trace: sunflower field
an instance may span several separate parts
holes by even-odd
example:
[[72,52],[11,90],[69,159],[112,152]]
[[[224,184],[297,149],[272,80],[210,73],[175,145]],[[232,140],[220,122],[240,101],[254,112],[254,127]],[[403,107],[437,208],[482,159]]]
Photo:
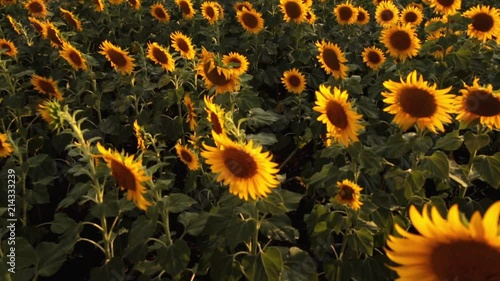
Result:
[[1,228],[0,281],[50,280],[95,281],[151,280],[352,281],[500,281],[500,2],[494,0],[261,0],[244,1],[214,0],[0,0],[0,224]]

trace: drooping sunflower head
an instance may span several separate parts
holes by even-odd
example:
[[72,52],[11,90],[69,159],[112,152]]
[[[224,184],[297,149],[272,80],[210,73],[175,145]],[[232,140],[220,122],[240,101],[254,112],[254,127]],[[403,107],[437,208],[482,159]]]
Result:
[[57,86],[57,81],[56,81],[51,78],[46,78],[35,74],[35,75],[32,76],[31,82],[35,89],[39,92],[43,94],[49,95],[50,98],[56,97],[55,98],[60,101],[63,100],[62,94],[61,93]]
[[44,22],[42,22],[33,17],[29,17],[29,20],[33,27],[38,33],[43,35],[45,33],[44,29],[45,27]]
[[262,18],[262,14],[252,9],[248,10],[244,7],[243,10],[237,12],[237,19],[238,21],[246,31],[250,33],[255,34],[259,33],[264,27],[264,19]]
[[203,47],[201,59],[197,68],[198,74],[201,75],[205,84],[205,88],[209,90],[215,87],[215,93],[217,94],[227,92],[233,92],[239,88],[239,77],[235,75],[231,68],[226,67],[218,65],[213,53],[209,52]]
[[348,68],[345,64],[347,60],[337,44],[323,41],[321,42],[315,42],[319,52],[319,54],[317,57],[322,67],[327,74],[331,74],[337,79],[343,79],[347,77]]
[[142,165],[142,159],[135,160],[133,155],[128,156],[125,154],[115,151],[111,151],[111,149],[105,149],[99,142],[96,147],[101,154],[110,170],[110,172],[119,187],[123,190],[127,190],[127,200],[133,200],[139,209],[146,210],[148,206],[152,206],[150,202],[144,198],[144,194],[147,192],[143,182],[150,180],[152,178],[146,175]]
[[289,92],[299,94],[303,92],[305,90],[306,86],[306,79],[304,75],[297,69],[295,68],[290,69],[292,70],[288,70],[283,73],[283,77],[281,79],[282,82],[285,87]]
[[461,4],[462,0],[429,0],[431,9],[432,8],[434,8],[435,13],[441,14],[443,15],[454,14],[456,11],[461,9]]
[[184,19],[189,20],[193,19],[195,14],[196,14],[196,10],[193,7],[191,0],[174,0],[181,11]]
[[236,12],[241,12],[245,10],[249,11],[254,9],[251,3],[247,1],[242,1],[244,2],[238,2],[234,4],[234,8]]
[[34,17],[39,18],[44,18],[48,15],[48,11],[43,0],[30,0],[24,4],[24,6],[28,11],[29,14]]
[[43,36],[44,38],[48,38],[49,39],[52,46],[56,48],[59,48],[63,46],[64,42],[61,38],[59,34],[60,34],[58,29],[56,28],[54,24],[50,22],[45,22],[44,25],[43,32],[44,30]]
[[251,197],[253,199],[267,197],[273,187],[274,189],[280,184],[275,175],[278,173],[278,164],[271,161],[272,157],[269,152],[262,152],[262,146],[254,147],[253,142],[243,143],[237,143],[230,140],[227,136],[213,135],[214,139],[218,146],[214,147],[203,144],[204,149],[200,154],[210,166],[212,172],[218,174],[217,181],[229,186],[229,192],[246,201]]
[[37,110],[40,115],[44,121],[46,121],[49,126],[54,130],[58,131],[63,128],[64,124],[64,119],[62,113],[62,107],[60,103],[56,100],[46,100],[39,104]]
[[500,268],[497,264],[500,260],[500,239],[499,232],[500,200],[487,209],[483,217],[477,210],[472,216],[469,222],[464,222],[463,216],[460,212],[457,203],[449,209],[446,219],[441,215],[437,208],[433,206],[429,213],[429,205],[425,205],[421,214],[413,204],[409,212],[410,220],[419,234],[410,233],[396,223],[395,228],[402,238],[390,235],[387,241],[386,255],[399,266],[389,267],[398,273],[400,280],[414,280],[420,276],[424,277],[428,280],[496,280],[500,273]]
[[493,92],[493,88],[491,84],[485,85],[479,85],[479,78],[475,78],[472,85],[464,84],[465,89],[460,89],[461,96],[457,96],[456,100],[457,112],[458,114],[456,118],[465,124],[466,126],[475,120],[479,118],[480,123],[492,129],[495,128],[500,130],[500,94]]
[[200,166],[199,165],[198,156],[191,150],[186,146],[188,145],[182,145],[180,141],[180,139],[177,144],[175,146],[176,152],[180,160],[185,164],[186,164],[189,170],[198,170]]
[[184,97],[183,101],[187,111],[186,124],[187,122],[189,126],[191,131],[195,130],[197,126],[197,122],[196,117],[197,119],[197,114],[195,109],[195,105],[190,95],[187,93]]
[[76,70],[83,69],[81,70],[86,71],[88,68],[85,58],[83,56],[80,51],[79,51],[70,44],[64,41],[63,45],[62,50],[59,51],[60,56],[63,58]]
[[358,11],[351,3],[347,2],[342,4],[338,4],[333,11],[336,17],[337,21],[340,25],[355,24],[358,16]]
[[375,18],[377,23],[383,27],[389,27],[397,24],[399,20],[399,10],[395,4],[390,1],[382,1],[377,7],[375,13]]
[[249,64],[248,59],[244,56],[236,52],[232,52],[227,55],[224,55],[222,59],[223,64],[229,67],[236,76],[239,76],[245,73],[248,69],[249,68]]
[[205,109],[207,113],[207,118],[211,125],[212,129],[212,134],[222,135],[226,135],[225,128],[224,115],[225,113],[223,109],[218,105],[213,102],[213,100],[214,96],[210,97],[204,96]]
[[0,50],[4,49],[4,53],[2,54],[12,57],[16,57],[18,53],[18,51],[16,47],[13,42],[9,40],[4,38],[0,38]]
[[143,135],[143,128],[139,125],[137,120],[135,120],[133,124],[133,127],[135,135],[137,139],[137,149],[141,149],[143,151],[146,149],[145,142]]
[[170,16],[167,9],[165,8],[163,4],[159,3],[153,4],[150,8],[151,15],[160,22],[162,23],[169,22],[170,20]]
[[357,6],[357,11],[358,11],[356,19],[356,24],[361,25],[365,25],[369,23],[370,19],[370,15],[367,10],[366,11],[363,7],[359,6],[358,8]]
[[386,59],[384,54],[382,50],[374,46],[370,47],[366,47],[362,53],[363,61],[364,62],[365,62],[367,66],[374,70],[377,70],[382,66]]
[[342,91],[336,87],[332,90],[329,86],[320,85],[319,91],[316,91],[316,101],[313,110],[322,114],[316,119],[325,124],[327,128],[327,132],[331,134],[332,138],[347,147],[348,147],[350,143],[358,141],[358,133],[365,127],[360,123],[362,116],[352,109],[351,103],[347,101],[348,97],[347,91]]
[[305,19],[305,14],[308,9],[304,3],[300,0],[280,0],[280,4],[279,6],[284,16],[284,21],[289,22],[293,21],[294,22],[298,24],[302,23]]
[[383,110],[395,115],[393,121],[400,126],[404,132],[415,123],[420,130],[426,129],[437,134],[437,130],[444,131],[443,123],[451,123],[451,119],[450,114],[455,112],[454,100],[455,96],[449,93],[452,87],[438,90],[436,85],[429,85],[427,81],[424,81],[423,76],[417,74],[416,70],[407,75],[406,82],[401,77],[401,82],[387,81],[382,84],[390,91],[381,93],[385,97],[384,102],[389,105]]
[[196,53],[192,44],[191,38],[178,31],[176,31],[170,35],[172,46],[177,52],[179,52],[182,57],[189,60],[193,59],[195,57]]
[[148,47],[147,54],[147,58],[148,58],[157,64],[159,64],[167,71],[174,71],[175,69],[175,60],[174,60],[172,55],[168,52],[168,50],[163,47],[156,42],[151,43],[149,42],[147,46]]
[[468,26],[467,34],[471,37],[473,37],[484,42],[493,38],[493,36],[500,36],[500,11],[496,8],[483,5],[478,5],[473,7],[463,14],[463,16],[472,20],[472,22]]
[[140,0],[127,0],[128,3],[130,7],[131,7],[136,10],[139,10],[141,5],[141,4]]
[[116,71],[120,71],[121,75],[131,74],[134,68],[134,58],[130,57],[127,52],[123,50],[119,47],[114,45],[106,39],[100,46],[101,51],[99,53],[105,56],[107,60],[111,63],[111,65]]
[[423,14],[421,10],[415,7],[407,6],[401,13],[401,22],[404,24],[410,24],[414,26],[416,26],[420,25],[423,20]]
[[360,193],[362,189],[358,184],[346,179],[341,182],[337,182],[338,190],[337,194],[334,198],[338,203],[346,205],[354,210],[359,210],[363,204],[360,200]]
[[14,150],[12,146],[9,142],[8,139],[9,139],[7,134],[5,133],[1,134],[0,135],[0,158],[4,158],[9,156]]
[[208,22],[212,25],[216,23],[221,17],[220,16],[219,8],[216,6],[215,2],[209,1],[204,1],[201,6],[202,14],[203,17],[208,20]]
[[66,23],[74,27],[77,31],[81,31],[83,30],[81,21],[71,12],[62,8],[59,8],[60,11],[64,20],[66,21]]
[[383,30],[381,36],[381,40],[388,50],[390,55],[403,61],[407,59],[416,56],[421,46],[421,41],[417,36],[414,29],[412,29],[411,25],[407,24],[408,25],[396,25]]

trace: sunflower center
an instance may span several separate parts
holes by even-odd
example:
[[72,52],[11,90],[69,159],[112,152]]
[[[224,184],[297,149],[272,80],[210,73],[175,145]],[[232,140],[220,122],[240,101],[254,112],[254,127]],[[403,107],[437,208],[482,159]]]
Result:
[[437,1],[441,6],[448,7],[452,6],[455,2],[455,0],[437,0]]
[[372,63],[376,64],[380,62],[381,60],[381,59],[378,53],[376,52],[369,52],[367,56],[368,60]]
[[189,4],[185,1],[183,1],[179,3],[179,6],[182,12],[182,13],[187,15],[191,14],[191,10]]
[[406,32],[401,30],[398,30],[393,33],[390,37],[390,42],[392,47],[400,51],[408,50],[411,46],[411,42],[412,42],[410,35]]
[[404,19],[405,21],[409,23],[412,23],[416,22],[418,17],[417,16],[414,12],[409,12],[405,14]]
[[242,16],[242,20],[245,25],[250,28],[254,28],[257,27],[258,23],[258,19],[253,14],[245,12]]
[[80,66],[78,65],[82,65],[82,61],[78,53],[77,53],[73,51],[72,50],[69,54],[69,56],[71,60],[74,64]]
[[193,161],[193,158],[189,152],[183,149],[180,154],[181,154],[181,157],[185,162],[190,163]]
[[299,87],[301,83],[301,82],[300,78],[296,75],[292,75],[290,76],[289,76],[288,80],[289,84],[293,86],[294,87]]
[[223,129],[221,125],[220,121],[216,113],[212,112],[210,112],[210,118],[212,126],[212,128],[216,134],[221,134],[223,133]]
[[[215,66],[209,71],[210,67],[216,62],[214,62],[210,60],[208,62],[204,63],[203,69],[206,76],[209,81],[216,85],[226,85],[230,80],[231,79],[227,79],[225,75],[224,76],[225,71],[219,67]],[[222,70],[220,72],[220,74],[218,70]]]
[[207,7],[205,11],[208,17],[210,18],[214,18],[215,16],[215,12],[213,8],[211,7]]
[[402,110],[411,116],[416,118],[420,118],[431,117],[435,112],[437,107],[435,99],[428,91],[417,88],[411,87],[405,87],[401,90],[399,100]]
[[347,201],[351,201],[354,200],[354,191],[351,187],[346,185],[341,185],[343,186],[340,186],[339,194],[343,200]]
[[472,26],[473,26],[475,30],[482,32],[487,32],[491,30],[491,29],[494,25],[494,19],[489,15],[485,13],[479,13],[474,16],[473,15],[472,21],[473,19]]
[[29,4],[29,10],[33,13],[42,13],[43,11],[43,6],[39,3],[37,2],[33,2]]
[[366,18],[366,16],[364,12],[358,12],[357,19],[358,22],[363,22]]
[[477,115],[482,116],[488,117],[495,116],[500,114],[500,101],[491,94],[485,91],[477,90],[472,92],[467,96],[466,101],[466,110]]
[[45,92],[49,94],[53,94],[55,93],[55,89],[53,85],[49,82],[44,80],[39,80],[38,82],[38,86]]
[[223,156],[224,164],[231,174],[238,178],[242,178],[247,179],[253,177],[257,172],[257,164],[252,156],[246,152],[232,147],[228,147],[223,152]]
[[11,46],[8,44],[1,44],[0,47],[0,49],[4,49],[8,50],[5,52],[9,52],[12,51]]
[[284,5],[287,16],[293,19],[295,19],[299,18],[302,14],[302,10],[299,4],[295,2],[290,2],[290,1],[286,3]]
[[3,142],[4,141],[0,140],[0,150],[3,150],[4,148]]
[[157,17],[163,19],[167,18],[167,16],[165,12],[161,8],[157,7],[158,8],[155,8],[154,12],[156,16]]
[[382,11],[380,15],[381,19],[385,22],[392,20],[394,17],[394,13],[390,10],[386,9]]
[[113,63],[119,67],[124,67],[127,65],[127,61],[125,57],[122,53],[117,51],[113,49],[110,49],[106,51],[110,59]]
[[133,172],[126,166],[122,163],[118,161],[114,160],[112,160],[110,164],[111,168],[111,172],[117,183],[122,189],[126,189],[131,191],[135,191],[137,189],[136,182],[136,178]]
[[336,52],[333,50],[328,48],[323,50],[323,60],[326,66],[333,70],[339,70],[340,68],[340,63],[337,56]]
[[334,101],[329,101],[326,106],[326,113],[327,117],[332,124],[336,127],[340,129],[344,129],[348,126],[348,122],[346,113],[343,107],[338,103]]
[[59,46],[63,45],[63,43],[59,37],[56,30],[52,29],[53,28],[48,28],[47,31],[47,36],[54,44]]
[[179,49],[183,52],[189,52],[189,46],[188,44],[184,39],[180,38],[176,40],[177,45]]
[[500,275],[500,252],[484,242],[461,240],[456,240],[448,243],[438,245],[432,250],[429,263],[432,270],[437,276],[438,280],[446,280],[469,281],[479,280],[483,281],[492,280],[497,280]]
[[168,62],[168,58],[166,54],[161,50],[158,48],[153,48],[152,52],[155,59],[162,64],[167,64]]
[[235,57],[231,58],[229,60],[230,63],[234,64],[233,67],[233,68],[238,69],[240,68],[242,64],[240,60],[241,59],[239,59]]
[[35,30],[40,33],[43,33],[43,26],[40,24],[36,22],[32,22],[32,24]]
[[349,7],[345,6],[341,7],[340,7],[338,11],[339,16],[342,21],[346,21],[350,20],[353,15],[353,11]]
[[135,0],[128,0],[128,1],[131,5],[135,7],[137,5],[137,1]]

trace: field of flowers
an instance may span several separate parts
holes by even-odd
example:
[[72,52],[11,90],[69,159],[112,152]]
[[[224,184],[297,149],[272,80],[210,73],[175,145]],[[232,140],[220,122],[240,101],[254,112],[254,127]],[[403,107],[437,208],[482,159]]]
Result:
[[0,0],[0,224],[1,228],[0,281],[47,280],[139,280],[372,281],[392,280],[423,281],[500,281],[500,3],[495,0],[349,0],[255,0],[251,1],[153,0]]

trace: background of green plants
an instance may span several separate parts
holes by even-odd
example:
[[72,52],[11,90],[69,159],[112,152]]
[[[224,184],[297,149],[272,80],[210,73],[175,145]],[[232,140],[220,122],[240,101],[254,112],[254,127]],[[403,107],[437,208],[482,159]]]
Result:
[[[397,65],[390,58],[381,71],[375,73],[362,63],[362,48],[375,44],[380,47],[379,37],[381,29],[374,21],[374,6],[371,1],[352,1],[370,11],[371,19],[367,26],[338,26],[331,10],[341,1],[314,2],[313,8],[318,18],[314,25],[285,23],[277,1],[251,1],[255,8],[264,15],[266,29],[255,36],[247,34],[236,20],[232,1],[218,1],[224,8],[226,18],[212,27],[200,14],[200,1],[193,2],[197,13],[193,21],[185,21],[173,0],[163,2],[171,15],[170,23],[160,24],[150,15],[149,8],[153,1],[144,1],[137,12],[126,3],[116,6],[107,3],[104,13],[95,12],[91,1],[49,1],[50,20],[60,29],[62,37],[84,53],[91,71],[74,71],[47,40],[43,40],[29,24],[27,12],[20,4],[0,7],[0,36],[13,41],[20,52],[15,59],[0,54],[0,132],[9,132],[16,150],[11,157],[0,160],[2,185],[0,198],[6,198],[7,169],[16,170],[18,190],[17,205],[19,221],[16,232],[16,273],[11,280],[393,280],[396,275],[384,266],[388,262],[383,250],[387,236],[392,233],[394,222],[408,227],[407,207],[430,202],[444,213],[451,204],[458,203],[468,216],[500,199],[500,142],[498,131],[482,132],[477,125],[460,129],[458,122],[448,125],[444,133],[419,136],[412,130],[403,133],[392,121],[392,116],[382,111],[382,82],[397,79],[415,69],[440,88],[452,86],[455,95],[465,82],[479,76],[482,84],[492,83],[495,90],[500,88],[500,48],[494,41],[481,45],[463,35],[442,38],[437,42],[444,47],[454,45],[454,52],[438,62],[429,54],[437,48],[435,44],[423,44],[418,57]],[[207,50],[223,54],[238,52],[246,56],[251,64],[248,74],[243,77],[241,91],[233,95],[238,108],[234,119],[249,118],[242,127],[247,134],[270,150],[280,167],[281,186],[256,204],[242,201],[217,184],[210,172],[190,171],[178,159],[173,148],[179,138],[187,138],[189,129],[185,121],[184,94],[190,93],[197,106],[199,125],[195,131],[202,141],[209,138],[209,126],[204,109],[198,105],[208,93],[193,70],[193,64],[177,56],[176,70],[168,74],[145,57],[146,43],[152,40],[169,47],[169,35],[179,30],[191,37],[198,51],[204,46]],[[136,119],[147,133],[150,147],[142,156],[143,163],[154,180],[153,190],[162,196],[161,203],[142,213],[110,181],[108,168],[103,164],[97,167],[97,180],[108,183],[103,203],[96,204],[87,199],[93,196],[88,171],[90,165],[75,142],[75,130],[52,131],[36,112],[37,104],[45,98],[32,88],[31,75],[36,74],[56,79],[71,113],[76,113],[85,139],[134,154],[138,153],[132,125]],[[321,136],[325,130],[313,111],[314,93],[322,83],[346,88],[367,126],[359,142],[346,149],[337,145],[325,148]],[[325,74],[317,60],[315,42],[323,39],[337,43],[346,54],[350,70],[348,79],[337,81]],[[127,49],[137,65],[132,75],[124,76],[113,70],[98,50],[104,39]],[[336,193],[335,183],[346,178],[355,179],[363,189],[361,211],[355,212],[330,200]],[[307,91],[300,96],[287,93],[280,81],[283,71],[298,67],[307,76]],[[73,11],[83,23],[84,32],[76,32],[61,19],[59,7]],[[6,18],[7,13],[21,23],[26,33],[17,36]],[[6,241],[2,240],[0,276],[6,276],[5,257]],[[496,5],[492,1],[463,1],[462,11],[477,4]],[[100,246],[112,241],[112,253],[104,254],[92,241]],[[215,97],[218,104],[229,106],[229,93]],[[468,21],[457,18],[455,28],[464,30]],[[103,239],[102,222],[107,222],[108,239]],[[425,5],[425,20],[432,18],[432,11]],[[422,25],[417,33],[424,43],[425,33]],[[0,221],[4,236],[6,222],[4,213]],[[400,8],[413,1],[395,1]],[[173,87],[173,79],[179,79],[182,87]]]

